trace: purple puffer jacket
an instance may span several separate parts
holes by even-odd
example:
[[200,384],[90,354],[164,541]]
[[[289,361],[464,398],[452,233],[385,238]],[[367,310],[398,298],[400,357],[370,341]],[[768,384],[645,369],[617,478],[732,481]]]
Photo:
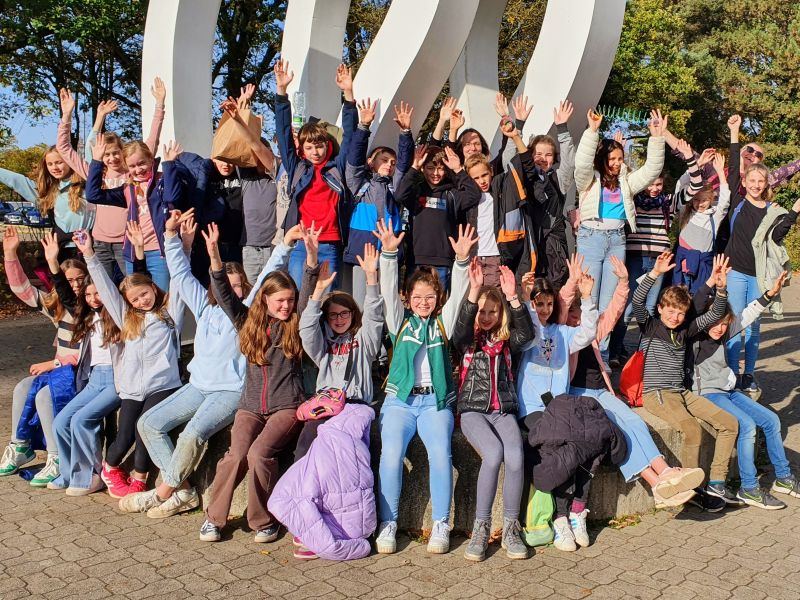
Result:
[[366,539],[374,532],[377,523],[374,490],[374,479],[369,448],[371,423],[375,416],[372,408],[359,404],[347,404],[341,413],[319,427],[317,437],[304,457],[289,468],[276,484],[268,503],[268,509],[294,535],[301,539],[304,545],[322,558],[332,560],[350,560],[366,557],[370,552],[370,544]]

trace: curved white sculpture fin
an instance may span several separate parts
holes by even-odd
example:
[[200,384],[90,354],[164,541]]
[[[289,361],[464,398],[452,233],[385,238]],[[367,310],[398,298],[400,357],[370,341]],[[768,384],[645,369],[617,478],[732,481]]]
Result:
[[212,136],[211,83],[212,57],[215,32],[219,14],[220,0],[158,0],[149,3],[143,43],[141,93],[143,138],[149,133],[155,102],[149,90],[154,78],[158,76],[164,80],[166,87],[166,115],[161,134],[161,141],[178,140],[185,149],[207,157],[210,152]]

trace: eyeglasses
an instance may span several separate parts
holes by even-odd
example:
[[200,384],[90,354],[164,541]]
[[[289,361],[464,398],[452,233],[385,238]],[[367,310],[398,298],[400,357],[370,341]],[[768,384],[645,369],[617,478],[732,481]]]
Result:
[[351,317],[353,311],[349,310],[345,310],[337,313],[331,312],[327,313],[327,319],[331,321],[335,321],[340,319],[345,320]]
[[753,147],[749,145],[744,148],[745,153],[752,154],[761,161],[764,157],[764,156],[763,152],[757,150]]
[[437,295],[430,295],[428,296],[411,296],[410,301],[416,303],[434,303],[437,299]]
[[80,277],[76,278],[67,278],[67,282],[70,284],[75,284],[82,285],[84,281],[85,277]]

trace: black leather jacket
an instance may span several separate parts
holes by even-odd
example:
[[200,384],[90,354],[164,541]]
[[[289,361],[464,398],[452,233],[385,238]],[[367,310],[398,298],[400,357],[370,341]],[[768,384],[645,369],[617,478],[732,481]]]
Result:
[[[490,358],[481,348],[475,348],[471,362],[458,395],[457,412],[491,412],[491,384],[492,378],[496,382],[498,398],[500,403],[500,412],[505,413],[516,414],[518,407],[518,400],[512,373],[508,372],[506,362],[500,353],[495,361],[495,373],[493,378],[490,371]],[[524,347],[534,339],[535,330],[527,308],[524,304],[517,308],[506,306],[510,316],[510,338],[506,341],[513,356],[522,351]],[[479,306],[465,298],[462,304],[452,337],[452,343],[461,356],[475,344],[475,321]]]

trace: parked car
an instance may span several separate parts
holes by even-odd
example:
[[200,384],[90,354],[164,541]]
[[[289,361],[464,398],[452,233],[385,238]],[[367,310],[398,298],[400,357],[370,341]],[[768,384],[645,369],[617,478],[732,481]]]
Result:
[[24,218],[27,225],[34,227],[46,227],[50,225],[49,219],[47,216],[43,217],[37,208],[30,208],[28,209],[23,209]]
[[4,201],[0,201],[0,218],[3,218],[7,214],[14,211],[14,207],[9,203]]
[[3,220],[5,224],[16,225],[22,225],[26,224],[25,219],[24,210],[16,210],[7,213],[3,216]]

